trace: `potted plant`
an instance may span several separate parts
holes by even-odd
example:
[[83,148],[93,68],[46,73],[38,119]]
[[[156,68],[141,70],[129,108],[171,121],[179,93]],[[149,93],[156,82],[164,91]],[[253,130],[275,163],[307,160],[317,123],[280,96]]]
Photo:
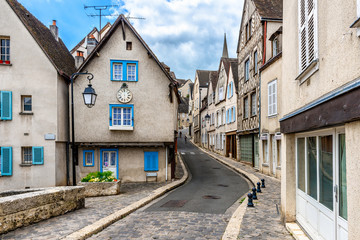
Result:
[[5,63],[6,64],[10,64],[10,61],[6,60]]
[[102,172],[96,171],[98,172],[93,172],[89,173],[86,177],[82,178],[80,183],[78,185],[84,186],[85,188],[85,197],[115,195],[120,193],[120,187],[121,181],[120,181],[114,177],[112,172],[110,171]]

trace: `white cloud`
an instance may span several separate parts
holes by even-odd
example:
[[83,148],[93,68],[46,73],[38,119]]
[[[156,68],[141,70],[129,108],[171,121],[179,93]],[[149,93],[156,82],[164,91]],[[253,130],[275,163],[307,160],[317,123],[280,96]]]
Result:
[[193,80],[196,69],[217,70],[222,51],[224,31],[226,32],[230,57],[236,57],[236,49],[243,4],[243,0],[227,0],[223,1],[215,0],[172,0],[168,1],[164,0],[113,0],[114,3],[121,5],[120,8],[114,10],[114,13],[123,13],[135,17],[142,17],[147,19],[143,20],[130,19],[136,29],[161,61],[164,61],[175,73],[178,78],[190,78]]

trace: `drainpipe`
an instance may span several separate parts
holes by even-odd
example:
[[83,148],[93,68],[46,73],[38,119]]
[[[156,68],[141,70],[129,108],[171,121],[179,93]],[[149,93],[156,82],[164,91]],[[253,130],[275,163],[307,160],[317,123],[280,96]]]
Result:
[[166,176],[166,181],[168,181],[168,146],[166,146],[166,164],[165,168]]
[[267,31],[267,21],[264,21],[264,31],[263,36],[264,34],[263,42],[264,40],[263,47],[264,45],[263,54],[263,65],[265,64],[266,56],[266,43],[267,35],[266,37],[267,33],[266,35]]

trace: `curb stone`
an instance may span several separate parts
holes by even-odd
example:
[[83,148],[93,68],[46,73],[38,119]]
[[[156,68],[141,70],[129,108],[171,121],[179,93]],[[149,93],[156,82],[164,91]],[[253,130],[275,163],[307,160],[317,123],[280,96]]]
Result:
[[177,187],[185,183],[188,178],[188,172],[179,153],[178,158],[182,168],[183,168],[184,174],[181,179],[168,184],[153,191],[153,194],[138,201],[112,214],[97,221],[92,224],[85,227],[69,235],[60,239],[69,240],[80,240],[85,239],[99,232],[113,223],[123,218],[154,200]]

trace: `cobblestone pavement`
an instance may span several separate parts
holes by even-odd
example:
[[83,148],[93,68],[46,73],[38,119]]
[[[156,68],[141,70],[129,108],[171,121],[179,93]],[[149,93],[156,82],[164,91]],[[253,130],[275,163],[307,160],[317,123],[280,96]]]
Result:
[[112,196],[100,197],[86,198],[85,208],[64,214],[41,222],[17,229],[17,230],[10,232],[6,234],[0,235],[0,239],[34,239],[38,240],[45,239],[58,239],[61,237],[66,236],[84,227],[129,205],[151,194],[153,190],[165,185],[167,183],[123,183],[121,186],[121,194]]
[[255,208],[247,208],[246,212],[243,218],[238,239],[254,239],[279,240],[294,239],[284,226],[280,220],[280,209],[281,185],[279,180],[260,173],[251,167],[241,163],[212,152],[210,152],[225,161],[231,165],[253,174],[261,179],[265,179],[265,186],[267,187],[262,189],[262,193],[258,194],[258,200],[254,200]]

